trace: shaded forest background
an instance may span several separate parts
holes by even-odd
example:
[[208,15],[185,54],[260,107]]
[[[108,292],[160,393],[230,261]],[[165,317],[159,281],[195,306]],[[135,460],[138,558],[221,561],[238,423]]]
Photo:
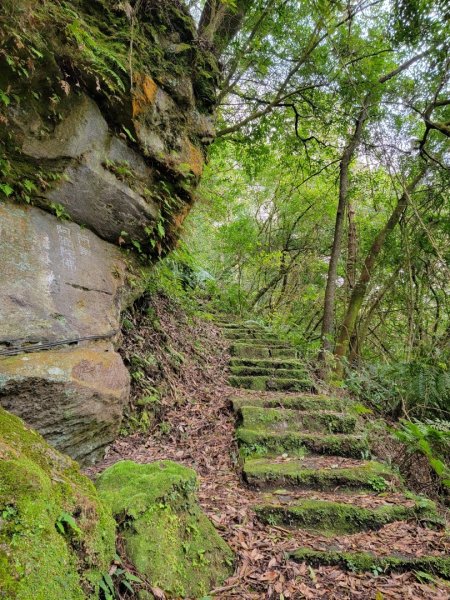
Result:
[[[210,309],[266,325],[295,344],[323,379],[357,394],[376,411],[404,422],[401,437],[433,459],[436,473],[449,485],[448,469],[443,460],[448,453],[448,425],[450,408],[449,235],[449,135],[450,103],[448,84],[450,63],[448,5],[445,1],[330,3],[268,0],[227,5],[240,21],[238,32],[226,29],[230,41],[220,54],[224,77],[219,99],[217,134],[194,208],[177,251],[158,267],[165,286],[188,302],[200,298]],[[209,2],[209,15],[218,24],[223,3]],[[191,2],[191,11],[198,16],[202,3]]]

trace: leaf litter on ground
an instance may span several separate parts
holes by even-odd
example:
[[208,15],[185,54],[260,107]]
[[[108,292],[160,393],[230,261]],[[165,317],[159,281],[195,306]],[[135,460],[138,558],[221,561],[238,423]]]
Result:
[[[163,385],[166,389],[161,401],[160,418],[171,427],[166,433],[155,425],[146,433],[136,433],[117,439],[103,462],[87,471],[92,477],[113,463],[125,459],[143,463],[164,459],[174,460],[196,470],[199,480],[199,501],[204,511],[236,554],[235,572],[221,587],[211,591],[209,595],[222,600],[296,599],[327,600],[450,600],[449,583],[434,578],[428,579],[412,572],[383,574],[349,572],[336,567],[321,566],[314,569],[304,563],[298,564],[288,558],[288,553],[301,545],[316,549],[367,550],[382,555],[397,553],[407,556],[442,555],[450,551],[449,539],[444,532],[423,528],[417,523],[394,522],[377,531],[331,537],[305,531],[265,525],[258,521],[252,508],[260,499],[260,495],[246,486],[240,475],[237,447],[235,441],[235,416],[231,409],[230,397],[241,393],[227,385],[229,355],[226,342],[215,325],[200,318],[188,317],[164,295],[157,295],[149,300],[145,311],[140,307],[132,317],[133,321],[132,335],[126,334],[122,351],[126,361],[131,355],[152,353],[157,359],[159,371],[149,377],[153,386]],[[175,367],[167,358],[168,348],[175,349],[182,358]],[[132,383],[132,403],[142,392],[141,381]],[[379,499],[371,504],[372,494],[367,494],[361,505],[377,505]],[[344,499],[341,492],[335,494],[336,502]],[[316,492],[300,493],[314,497]]]

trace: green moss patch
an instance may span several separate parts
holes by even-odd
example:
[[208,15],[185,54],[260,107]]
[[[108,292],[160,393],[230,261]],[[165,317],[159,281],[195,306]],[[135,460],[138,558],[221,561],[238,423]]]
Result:
[[386,466],[375,461],[362,463],[358,466],[349,467],[321,468],[319,464],[314,468],[306,466],[301,460],[292,460],[281,462],[277,462],[268,458],[261,459],[247,459],[244,464],[243,473],[246,480],[249,484],[260,488],[275,486],[286,486],[297,487],[301,489],[311,489],[326,490],[338,488],[359,488],[380,491],[386,490],[390,484],[394,483],[396,478],[392,471]]
[[231,367],[249,367],[270,369],[271,371],[279,369],[304,369],[305,367],[303,362],[297,359],[258,359],[233,357],[230,361]]
[[140,573],[154,586],[159,587],[171,595],[185,597],[202,597],[211,589],[219,585],[230,573],[233,560],[232,552],[200,509],[196,499],[196,475],[194,471],[170,461],[163,461],[142,465],[129,461],[122,461],[107,469],[100,477],[97,483],[100,495],[111,508],[120,526],[128,557]]
[[270,337],[268,334],[260,335],[260,337],[243,336],[243,338],[241,333],[240,335],[233,338],[234,343],[246,343],[258,346],[264,346],[276,348],[281,349],[290,349],[289,344],[280,341],[274,337]]
[[266,358],[270,357],[270,353],[269,348],[263,346],[259,346],[251,344],[243,343],[233,343],[230,350],[231,355],[240,357],[255,358]]
[[367,552],[318,551],[307,548],[300,548],[290,554],[290,557],[297,562],[306,562],[315,566],[325,565],[338,566],[349,570],[359,572],[370,571],[378,573],[388,573],[394,571],[428,571],[450,580],[450,557],[444,556],[423,556],[415,558],[410,557],[388,556],[381,557]]
[[77,464],[51,447],[40,435],[25,426],[20,419],[0,409],[0,597],[10,600],[49,600],[98,598],[99,586],[104,574],[108,572],[115,553],[115,524],[109,512],[102,503],[91,481],[80,473]]
[[288,347],[276,347],[267,345],[263,345],[256,343],[256,340],[252,340],[252,343],[248,343],[246,339],[244,342],[239,342],[235,341],[230,348],[230,352],[232,356],[248,358],[288,358],[293,359],[297,358],[297,352],[295,349]]
[[274,348],[270,350],[270,356],[274,358],[295,358],[299,355],[298,354],[296,350],[290,347],[282,348],[284,347],[277,347],[279,348]]
[[279,378],[263,376],[237,376],[233,375],[228,379],[231,386],[239,388],[250,389],[257,391],[313,391],[315,388],[313,381],[307,378],[302,379],[288,378]]
[[255,431],[242,427],[237,430],[236,435],[241,452],[245,456],[274,454],[278,455],[286,453],[296,452],[302,448],[315,453],[355,458],[360,458],[369,450],[367,438],[363,436],[340,434],[333,434],[323,435],[315,433],[298,433],[294,432],[284,433],[278,433],[263,431]]
[[412,506],[394,505],[386,505],[371,509],[360,507],[347,503],[320,500],[304,499],[288,505],[264,505],[256,506],[255,510],[260,520],[265,523],[292,526],[315,530],[327,533],[354,533],[364,530],[377,530],[389,523],[396,521],[413,519],[442,524],[438,516],[434,503],[430,501],[421,501]]
[[284,368],[273,369],[264,367],[252,366],[233,366],[229,369],[232,375],[243,376],[260,376],[303,379],[308,377],[307,371],[303,368],[295,369],[291,368],[283,369]]
[[307,412],[289,409],[273,408],[262,408],[250,406],[243,406],[241,411],[243,426],[248,429],[261,431],[280,432],[299,432],[302,430],[312,432],[347,433],[351,433],[355,430],[357,418],[353,415],[331,412]]
[[311,411],[327,410],[331,411],[342,412],[349,407],[350,402],[340,399],[331,397],[316,395],[312,395],[279,397],[259,397],[253,395],[245,397],[235,397],[231,398],[234,411],[237,412],[244,406],[251,406],[263,408],[283,408],[296,410]]
[[223,335],[228,339],[260,339],[263,337],[265,342],[266,340],[273,341],[277,341],[277,343],[281,343],[277,339],[276,335],[269,333],[256,329],[240,329],[230,329],[224,330]]

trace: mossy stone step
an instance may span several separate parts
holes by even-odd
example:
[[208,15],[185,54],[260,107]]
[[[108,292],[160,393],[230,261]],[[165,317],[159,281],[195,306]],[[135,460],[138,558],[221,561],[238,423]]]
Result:
[[255,339],[262,339],[276,342],[281,344],[278,338],[275,334],[259,329],[242,328],[244,329],[224,329],[223,332],[224,337],[231,340],[236,339],[246,339],[250,340]]
[[236,433],[238,443],[243,453],[248,455],[262,453],[281,454],[294,452],[303,449],[319,454],[355,458],[359,459],[370,450],[366,436],[340,434],[298,433],[294,432],[284,433],[277,433],[262,431],[256,431],[242,427],[239,427]]
[[257,431],[263,431],[276,433],[291,432],[305,432],[353,433],[356,427],[357,419],[354,415],[334,412],[314,412],[275,408],[261,408],[249,406],[245,406],[241,408],[242,423],[245,428]]
[[346,503],[329,500],[302,499],[289,504],[263,504],[254,507],[255,512],[263,523],[274,525],[285,525],[329,533],[336,533],[349,534],[367,530],[377,530],[389,523],[413,519],[434,524],[442,525],[443,521],[439,518],[435,504],[431,501],[420,500],[412,505],[388,504],[372,508],[359,507],[350,503]]
[[278,378],[263,376],[240,376],[232,375],[229,379],[229,384],[234,387],[238,388],[251,389],[257,391],[315,391],[315,385],[312,380],[306,378],[302,379],[290,378]]
[[294,358],[298,356],[298,352],[294,349],[291,347],[278,347],[270,349],[270,357],[277,358]]
[[314,550],[309,548],[300,548],[289,554],[290,558],[297,562],[306,562],[314,566],[338,566],[355,572],[375,571],[385,573],[389,573],[395,571],[403,572],[408,571],[421,571],[430,572],[446,579],[450,579],[450,556],[438,556],[404,557],[395,555],[379,556],[369,552],[323,551]]
[[277,348],[293,348],[289,343],[283,342],[276,338],[269,337],[268,335],[260,335],[256,337],[241,336],[233,338],[232,340],[234,344],[250,344],[258,346],[267,346]]
[[284,368],[273,369],[264,367],[240,366],[231,366],[230,371],[233,375],[241,376],[264,376],[271,377],[294,378],[300,378],[302,379],[307,377],[308,373],[305,368],[301,368],[297,369],[291,368],[284,369]]
[[348,401],[332,397],[317,395],[287,396],[271,397],[260,397],[253,395],[234,397],[231,398],[233,409],[237,413],[243,406],[253,406],[263,408],[283,408],[296,410],[313,411],[326,410],[342,412],[350,407],[351,403]]
[[305,369],[305,365],[301,360],[295,359],[285,359],[281,358],[265,359],[234,357],[230,359],[230,367],[245,367],[266,368],[271,370],[284,369]]
[[305,459],[290,459],[282,461],[271,458],[246,459],[243,468],[243,475],[249,485],[259,488],[267,488],[271,486],[284,487],[296,487],[300,489],[311,489],[326,490],[338,488],[357,488],[383,491],[396,482],[396,476],[387,466],[375,461],[360,461],[358,465],[342,466],[338,463],[335,467],[321,466],[321,457],[309,457]]
[[241,323],[231,322],[215,321],[215,325],[223,329],[227,329],[231,330],[238,329],[248,329],[257,330],[255,329],[262,330],[261,326],[255,323],[249,322],[239,322]]
[[232,356],[248,358],[297,358],[297,351],[290,347],[277,347],[265,345],[244,343],[233,343],[230,348],[230,352]]

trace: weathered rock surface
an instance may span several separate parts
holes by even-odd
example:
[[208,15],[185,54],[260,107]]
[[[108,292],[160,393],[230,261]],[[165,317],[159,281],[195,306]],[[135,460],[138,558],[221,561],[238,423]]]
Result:
[[[181,225],[193,202],[193,194],[203,169],[206,145],[212,141],[214,134],[212,115],[216,85],[219,73],[216,60],[207,47],[197,42],[193,19],[183,4],[174,0],[143,2],[136,6],[133,52],[130,53],[129,20],[126,3],[112,4],[103,0],[79,0],[69,7],[53,0],[36,4],[31,11],[27,0],[5,0],[4,19],[8,25],[0,39],[7,51],[9,62],[0,57],[1,85],[12,95],[0,122],[0,144],[8,162],[2,168],[13,198],[29,200],[52,212],[64,210],[72,220],[90,229],[103,239],[113,243],[139,244],[142,252],[154,256],[169,251],[176,241]],[[29,75],[24,78],[17,66],[21,62]]]
[[[114,439],[120,426],[122,410],[129,393],[129,375],[119,354],[115,352],[112,343],[116,339],[119,328],[120,311],[130,293],[126,286],[127,259],[119,249],[101,240],[91,232],[73,223],[60,221],[36,207],[25,208],[12,204],[2,204],[0,208],[0,278],[2,282],[0,289],[0,404],[23,418],[57,447],[82,462],[91,461],[101,456],[103,448]],[[24,350],[37,350],[35,352],[20,353]]]
[[119,329],[119,319],[122,303],[126,297],[127,257],[117,248],[104,242],[88,230],[68,221],[57,220],[54,216],[34,207],[23,207],[8,203],[0,205],[0,277],[2,284],[0,288],[0,349],[6,345],[52,342],[87,336],[102,336],[112,334]]
[[0,408],[0,598],[7,600],[83,600],[99,598],[99,585],[103,575],[108,572],[115,553],[115,525],[110,513],[102,503],[91,481],[80,473],[78,466],[72,460],[56,451],[39,434],[25,426],[21,420]]
[[[46,1],[6,0],[0,3],[0,88],[7,91],[0,113],[0,202],[0,209],[0,403],[26,419],[58,447],[85,463],[93,461],[117,434],[128,392],[128,375],[114,348],[121,310],[131,298],[127,260],[118,246],[126,246],[151,262],[174,248],[183,222],[191,207],[208,146],[214,135],[212,116],[219,71],[213,52],[196,38],[195,24],[185,5],[177,0],[145,0],[139,3],[112,3],[107,0]],[[139,269],[131,273],[133,292],[142,288]],[[69,217],[71,221],[58,219],[53,215]]]
[[[65,111],[66,115],[50,134],[40,137],[35,136],[28,130],[25,135],[22,150],[24,154],[38,160],[60,161],[59,170],[63,175],[56,184],[42,194],[40,201],[41,206],[61,205],[74,221],[89,228],[102,238],[116,244],[125,230],[130,239],[144,243],[149,238],[145,229],[152,230],[159,216],[159,206],[151,196],[150,189],[154,184],[153,172],[146,164],[142,156],[128,146],[123,140],[112,134],[96,103],[84,94],[79,94],[66,101]],[[29,116],[26,112],[17,120],[27,124]],[[44,123],[39,123],[37,130],[41,131]]]
[[103,450],[118,434],[124,405],[129,395],[129,375],[120,356],[108,342],[98,342],[71,348],[60,348],[56,350],[17,355],[0,360],[0,405],[24,419],[30,425],[36,429],[57,448],[85,464],[102,457]]
[[128,558],[151,585],[163,589],[170,597],[201,598],[214,588],[220,585],[231,572],[233,557],[231,550],[218,534],[211,523],[199,508],[195,493],[197,486],[195,471],[171,461],[162,461],[142,465],[129,461],[122,461],[104,471],[97,482],[100,496],[111,509],[120,524],[126,523],[121,532]]

